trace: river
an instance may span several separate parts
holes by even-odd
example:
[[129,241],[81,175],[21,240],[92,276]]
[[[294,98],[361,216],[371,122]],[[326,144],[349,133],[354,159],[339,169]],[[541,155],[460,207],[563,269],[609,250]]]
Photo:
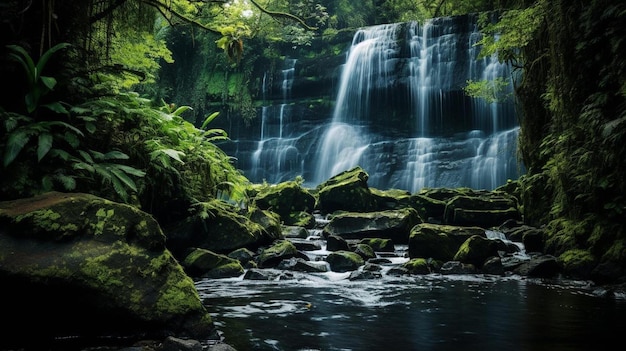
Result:
[[237,278],[198,280],[196,284],[201,297],[212,315],[224,341],[240,351],[251,350],[458,350],[605,350],[613,343],[622,343],[622,334],[626,329],[626,300],[624,296],[604,297],[587,281],[545,281],[517,276],[453,275],[390,276],[383,273],[383,278],[355,281],[348,280],[349,273],[317,273],[281,272],[288,278],[262,281]]

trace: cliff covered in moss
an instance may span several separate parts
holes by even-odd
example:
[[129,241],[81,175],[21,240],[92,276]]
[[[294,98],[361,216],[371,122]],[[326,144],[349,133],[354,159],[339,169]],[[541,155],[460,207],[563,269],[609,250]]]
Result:
[[547,246],[549,251],[562,258],[585,256],[590,270],[600,264],[609,275],[595,278],[600,281],[623,277],[626,258],[626,234],[624,229],[626,160],[626,40],[626,28],[623,23],[626,18],[626,4],[620,1],[599,0],[590,2],[546,1],[540,2],[546,14],[539,30],[523,52],[525,58],[524,79],[517,92],[523,112],[520,149],[529,171],[523,182],[524,214],[526,222],[537,224],[547,224]]

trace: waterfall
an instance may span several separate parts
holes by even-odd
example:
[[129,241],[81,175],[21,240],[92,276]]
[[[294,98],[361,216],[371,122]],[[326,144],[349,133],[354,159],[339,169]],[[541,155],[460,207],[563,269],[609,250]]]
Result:
[[[517,141],[519,129],[513,98],[511,66],[498,62],[495,56],[481,58],[478,43],[481,37],[477,27],[477,16],[461,16],[430,19],[422,23],[413,22],[378,25],[359,29],[354,35],[345,56],[344,62],[337,70],[337,80],[333,87],[334,102],[327,117],[307,115],[309,106],[302,89],[294,99],[291,93],[307,80],[298,80],[298,59],[284,59],[282,69],[277,72],[275,86],[280,93],[266,101],[265,79],[263,75],[263,94],[264,104],[261,108],[259,139],[249,154],[249,166],[241,162],[244,173],[254,182],[266,181],[275,183],[303,176],[306,186],[315,186],[338,173],[358,165],[369,173],[368,185],[381,189],[397,188],[414,192],[424,187],[467,187],[493,189],[522,174],[523,166],[517,161]],[[507,81],[511,82],[502,96],[510,96],[497,102],[466,96],[463,90],[468,80]]]
[[[282,79],[280,84],[282,100],[278,107],[278,113],[274,113],[275,106],[261,106],[260,139],[257,144],[257,148],[251,153],[251,174],[248,178],[257,180],[280,181],[289,179],[294,171],[301,170],[302,162],[300,153],[295,145],[297,139],[284,137],[284,128],[290,116],[290,101],[297,59],[284,59],[285,66],[281,71]],[[266,95],[266,83],[267,73],[264,73],[262,84],[263,101]],[[277,119],[271,117],[278,115]]]

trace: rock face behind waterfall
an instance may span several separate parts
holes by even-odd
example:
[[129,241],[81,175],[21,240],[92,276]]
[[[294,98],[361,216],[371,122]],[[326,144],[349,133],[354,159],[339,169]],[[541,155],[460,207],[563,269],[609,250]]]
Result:
[[[285,49],[281,59],[255,68],[251,81],[263,82],[252,95],[259,96],[256,118],[243,123],[234,118],[215,122],[227,132],[233,141],[222,144],[223,149],[237,160],[237,165],[252,182],[278,183],[302,176],[307,186],[314,187],[332,176],[359,165],[369,173],[369,186],[381,189],[397,188],[415,192],[424,187],[470,187],[478,189],[493,189],[519,176],[523,169],[516,157],[518,121],[512,99],[492,103],[467,96],[463,89],[469,80],[512,79],[510,68],[493,57],[479,58],[477,15],[433,19],[420,23],[413,22],[380,25],[358,29],[351,37],[343,34],[334,38],[335,42],[313,42],[310,50],[304,47],[300,56],[289,47]],[[342,48],[334,53],[327,50],[329,45]]]

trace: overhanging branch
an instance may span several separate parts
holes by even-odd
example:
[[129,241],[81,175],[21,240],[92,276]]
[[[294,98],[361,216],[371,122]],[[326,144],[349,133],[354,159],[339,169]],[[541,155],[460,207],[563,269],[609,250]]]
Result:
[[316,27],[312,27],[305,23],[305,21],[299,17],[292,14],[283,12],[271,11],[265,8],[259,4],[254,0],[248,0],[262,12],[272,17],[284,18],[292,20],[297,22],[303,27],[308,30],[313,31],[319,29]]

